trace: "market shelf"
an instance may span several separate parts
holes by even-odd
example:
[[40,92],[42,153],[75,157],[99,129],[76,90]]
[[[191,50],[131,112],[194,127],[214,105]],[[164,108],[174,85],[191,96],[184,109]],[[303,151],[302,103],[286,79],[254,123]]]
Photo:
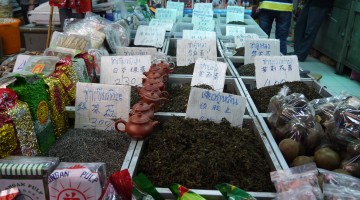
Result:
[[[256,117],[248,116],[244,116],[244,124],[251,126],[256,136],[260,142],[263,148],[265,156],[270,167],[272,171],[277,170],[281,170],[282,168],[276,157],[276,156],[271,147],[265,134]],[[138,141],[134,155],[129,167],[129,170],[132,176],[136,176],[137,172],[137,167],[138,163],[141,158],[146,141],[140,140],[142,141]],[[223,198],[220,192],[216,190],[191,189],[191,190],[207,199],[221,199]],[[258,199],[274,199],[277,195],[275,193],[267,192],[253,192],[249,191],[249,193]],[[157,187],[157,189],[161,195],[165,198],[175,198],[172,194],[169,189],[165,188]],[[172,117],[184,117],[184,114],[171,114],[167,115],[157,115],[157,120],[162,121],[166,120]]]

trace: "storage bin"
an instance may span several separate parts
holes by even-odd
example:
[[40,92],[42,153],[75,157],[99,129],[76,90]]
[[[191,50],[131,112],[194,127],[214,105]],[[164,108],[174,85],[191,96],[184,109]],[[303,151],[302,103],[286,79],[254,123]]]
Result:
[[4,18],[0,19],[0,36],[2,41],[3,51],[4,54],[7,55],[18,53],[20,50],[20,33],[19,26],[21,22],[19,19],[11,18]]

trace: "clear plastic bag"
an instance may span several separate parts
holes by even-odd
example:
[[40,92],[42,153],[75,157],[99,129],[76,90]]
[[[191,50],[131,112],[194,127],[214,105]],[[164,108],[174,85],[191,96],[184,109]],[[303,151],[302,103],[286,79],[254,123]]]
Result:
[[22,71],[26,71],[32,73],[45,74],[43,75],[47,76],[54,72],[55,70],[56,63],[59,62],[60,58],[55,56],[31,56],[27,61]]
[[55,56],[61,58],[65,57],[69,57],[73,58],[75,56],[73,51],[71,51],[63,49],[56,49],[49,48],[45,49],[45,50],[43,54],[45,56]]
[[276,200],[317,200],[322,199],[322,196],[316,196],[319,195],[315,192],[314,192],[312,187],[308,185],[307,185],[300,187],[295,190],[290,190],[285,192],[277,193]]
[[62,48],[73,49],[83,51],[87,51],[91,46],[90,40],[89,37],[79,34],[68,33],[64,33],[56,32],[52,37],[50,45],[51,48]]
[[342,174],[330,171],[326,171],[324,172],[323,173],[323,185],[324,199],[360,199],[360,179],[344,174]]

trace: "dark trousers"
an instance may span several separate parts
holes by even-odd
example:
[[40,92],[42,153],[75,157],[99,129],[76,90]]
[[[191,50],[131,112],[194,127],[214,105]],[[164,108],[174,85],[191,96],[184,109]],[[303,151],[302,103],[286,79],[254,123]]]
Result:
[[275,11],[271,10],[261,9],[259,13],[259,24],[260,26],[267,35],[270,36],[272,26],[274,19],[276,23],[275,38],[280,40],[280,52],[284,55],[288,54],[287,53],[287,49],[286,45],[287,41],[287,38],[289,34],[289,30],[291,23],[292,12],[279,11]]
[[312,6],[311,3],[313,1],[309,0],[305,5],[301,11],[299,18],[297,19],[294,31],[294,49],[295,53],[298,57],[298,61],[304,61],[308,55],[312,47],[317,34],[324,19],[328,12],[329,7],[320,7]]

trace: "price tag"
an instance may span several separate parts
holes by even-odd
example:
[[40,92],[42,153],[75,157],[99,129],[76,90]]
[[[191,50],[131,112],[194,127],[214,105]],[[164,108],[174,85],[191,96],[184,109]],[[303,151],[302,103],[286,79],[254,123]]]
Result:
[[31,56],[27,55],[18,55],[16,59],[14,67],[13,72],[17,72],[22,71],[22,70],[26,64],[28,60]]
[[212,4],[210,3],[197,3],[196,2],[195,7],[193,10],[192,23],[196,22],[196,20],[200,21],[204,19],[209,20],[209,21],[213,19],[213,11]]
[[34,74],[37,73],[37,74],[41,74],[43,70],[46,65],[44,64],[42,64],[38,63],[40,64],[35,64],[31,72]]
[[105,84],[117,85],[122,84],[120,85],[142,86],[142,78],[146,78],[142,73],[149,71],[151,64],[151,55],[145,55],[143,56],[103,56],[101,59],[101,66],[107,66],[101,68],[101,72],[100,83]]
[[226,36],[234,36],[236,47],[237,48],[241,47],[241,38],[243,38],[245,34],[245,27],[239,26],[235,26],[227,25],[226,28]]
[[215,27],[215,21],[211,18],[199,18],[195,17],[193,21],[193,26],[194,24],[193,30],[208,31],[214,31]]
[[226,19],[226,23],[228,23],[232,21],[240,21],[244,22],[244,7],[236,6],[228,6],[227,9]]
[[245,111],[246,103],[246,98],[244,97],[230,94],[202,89],[201,88],[191,87],[190,95],[186,112],[186,118],[194,118],[200,120],[210,120],[218,123],[221,122],[222,118],[226,118],[230,122],[232,126],[241,127],[243,122],[243,116]]
[[167,1],[167,3],[166,7],[169,9],[176,9],[177,11],[177,18],[178,20],[182,18],[183,16],[184,6],[184,2],[179,2]]
[[244,57],[245,55],[244,62],[245,64],[254,63],[254,57],[257,56],[280,56],[280,43],[278,39],[259,39],[255,40],[246,40],[245,43],[245,52]]
[[156,54],[157,52],[156,48],[152,48],[134,47],[119,47],[116,52],[118,56],[139,56],[150,55],[152,56]]
[[196,40],[216,40],[216,32],[212,31],[208,31],[190,30],[183,30],[183,39]]
[[191,82],[191,86],[194,86],[203,84],[211,86],[215,91],[217,91],[222,92],[224,87],[226,73],[227,65],[226,63],[213,61],[209,60],[205,60],[201,58],[200,58],[196,60],[193,75],[193,77]]
[[162,47],[164,42],[166,30],[164,28],[158,27],[154,27],[150,26],[140,25],[137,30],[136,33],[134,43],[136,45],[152,46],[160,48]]
[[164,29],[167,31],[171,31],[171,30],[173,26],[173,21],[170,19],[151,19],[150,23],[149,21],[149,26],[156,27],[166,28]]
[[195,3],[194,8],[194,10],[206,10],[210,11],[211,10],[212,12],[213,8],[212,3]]
[[168,19],[172,20],[173,23],[175,23],[177,18],[177,9],[162,8],[158,8],[156,9],[155,18],[158,19],[164,19],[168,20]]
[[245,33],[244,35],[240,35],[239,42],[238,40],[239,44],[239,47],[236,48],[243,47],[245,46],[245,41],[248,40],[252,40],[250,39],[254,40],[259,39],[259,36],[257,34],[253,33]]
[[128,119],[130,107],[130,95],[131,87],[124,85],[109,85],[105,84],[85,83],[78,82],[76,86],[75,114],[75,128],[87,129],[108,130],[115,130],[114,123],[113,119],[118,119],[120,118],[126,120]]
[[198,58],[203,58],[203,59],[216,61],[217,59],[216,44],[216,40],[194,40],[180,39],[182,40],[177,40],[177,48],[176,52],[177,64],[179,66],[186,66],[190,64],[195,62]]
[[256,84],[257,88],[258,88],[280,84],[285,82],[300,81],[299,69],[299,65],[298,61],[297,56],[256,56],[255,59],[255,64]]

